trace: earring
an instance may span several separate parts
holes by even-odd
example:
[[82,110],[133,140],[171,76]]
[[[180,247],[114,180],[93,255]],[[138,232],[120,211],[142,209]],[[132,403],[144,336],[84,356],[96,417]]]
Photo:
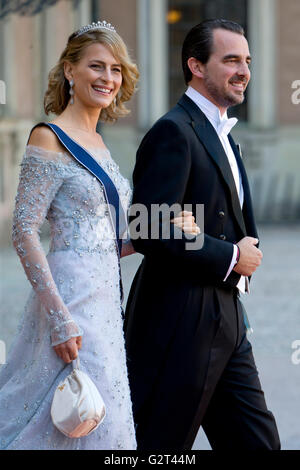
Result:
[[74,100],[73,95],[74,97],[74,89],[73,91],[74,82],[72,78],[69,83],[70,87],[69,94],[71,95],[70,104],[74,104]]

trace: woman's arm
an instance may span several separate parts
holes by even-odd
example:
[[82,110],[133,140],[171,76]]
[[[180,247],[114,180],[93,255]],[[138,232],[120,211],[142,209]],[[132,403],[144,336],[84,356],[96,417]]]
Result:
[[49,152],[43,152],[42,148],[39,156],[32,156],[28,150],[22,161],[13,219],[12,240],[28,278],[40,301],[47,313],[50,328],[52,347],[65,342],[72,338],[82,336],[82,331],[74,321],[62,299],[52,276],[46,256],[40,241],[39,233],[52,201],[63,182],[64,176],[63,166],[53,159],[53,153],[51,153],[52,159],[49,159]]

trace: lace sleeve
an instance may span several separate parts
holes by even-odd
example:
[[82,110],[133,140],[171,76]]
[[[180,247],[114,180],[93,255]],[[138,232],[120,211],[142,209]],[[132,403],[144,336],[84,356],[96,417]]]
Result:
[[15,207],[13,217],[12,240],[28,278],[47,313],[50,326],[51,342],[52,346],[62,343],[73,337],[82,335],[82,331],[73,320],[60,295],[51,273],[46,256],[41,244],[39,235],[41,226],[45,219],[50,206],[63,181],[63,169],[64,165],[60,162],[49,158],[49,154],[54,153],[40,150],[39,157],[28,154],[24,156],[21,166],[18,189],[15,201]]

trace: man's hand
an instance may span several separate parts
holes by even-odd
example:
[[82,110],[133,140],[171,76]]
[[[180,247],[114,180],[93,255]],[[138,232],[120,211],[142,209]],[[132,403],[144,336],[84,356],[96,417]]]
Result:
[[247,236],[241,240],[237,244],[240,251],[240,257],[238,262],[233,269],[236,273],[246,276],[251,276],[256,269],[261,263],[263,255],[261,251],[255,246],[258,242],[258,239]]

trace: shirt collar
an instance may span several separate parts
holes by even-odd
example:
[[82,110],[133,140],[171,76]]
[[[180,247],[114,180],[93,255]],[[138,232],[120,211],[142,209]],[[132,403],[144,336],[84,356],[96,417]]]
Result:
[[204,113],[211,123],[219,135],[223,134],[227,135],[238,121],[238,118],[228,118],[226,110],[222,117],[218,107],[213,103],[193,88],[194,87],[189,86],[185,94],[200,108],[200,110]]

